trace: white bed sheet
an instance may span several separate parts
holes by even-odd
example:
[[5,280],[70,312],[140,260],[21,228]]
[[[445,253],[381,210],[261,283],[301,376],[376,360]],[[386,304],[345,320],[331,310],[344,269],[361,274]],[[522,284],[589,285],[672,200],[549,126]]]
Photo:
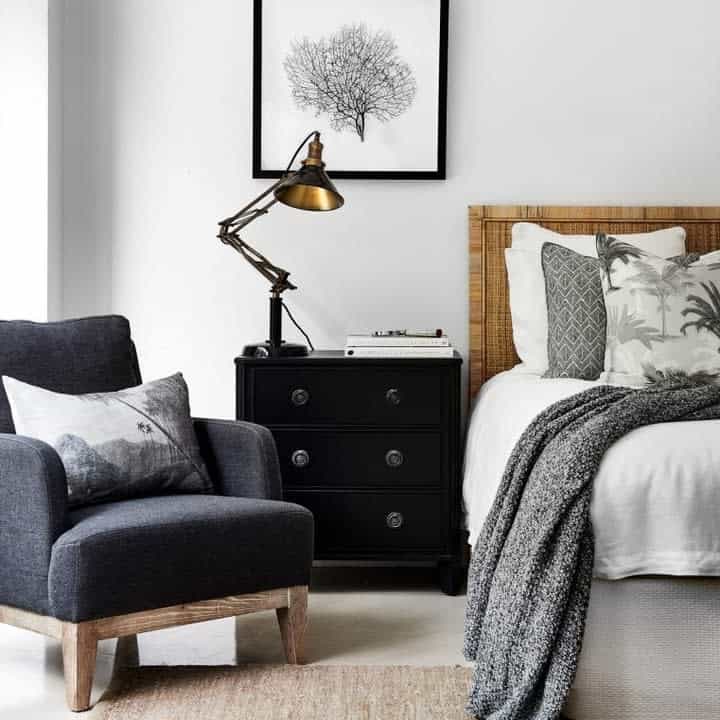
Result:
[[[658,424],[636,429],[613,445],[602,460],[594,483],[591,513],[595,536],[595,577],[612,579],[645,574],[720,576],[720,420]],[[502,373],[485,383],[474,404],[467,436],[463,491],[470,544],[474,545],[491,506],[511,451],[524,430],[534,417],[551,404],[594,385],[587,381],[564,379],[545,379],[519,368]]]

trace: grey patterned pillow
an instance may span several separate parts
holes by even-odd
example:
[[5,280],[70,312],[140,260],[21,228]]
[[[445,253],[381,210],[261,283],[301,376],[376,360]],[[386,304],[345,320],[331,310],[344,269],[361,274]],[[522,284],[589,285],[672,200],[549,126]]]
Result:
[[73,506],[163,492],[207,492],[213,487],[201,457],[190,414],[187,386],[180,373],[173,376],[116,392],[73,395],[52,392],[6,376],[2,378],[8,397],[16,432],[21,435],[37,438],[53,446],[60,456],[67,474],[69,504]]
[[598,259],[582,255],[564,247],[551,243],[545,243],[542,248],[542,266],[545,279],[548,320],[548,356],[549,366],[544,376],[548,378],[572,378],[595,380],[600,376],[604,367],[606,336],[606,314]]

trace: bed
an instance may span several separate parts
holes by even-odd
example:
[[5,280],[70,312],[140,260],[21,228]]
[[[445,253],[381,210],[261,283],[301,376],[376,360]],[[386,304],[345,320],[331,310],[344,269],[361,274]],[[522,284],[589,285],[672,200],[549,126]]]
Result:
[[[597,475],[591,513],[596,532],[596,562],[585,639],[573,689],[565,713],[574,720],[705,720],[720,716],[720,474],[720,443],[713,444],[712,437],[720,437],[720,421],[649,426],[632,432],[609,450]],[[519,360],[514,351],[504,256],[514,222],[529,221],[566,234],[639,233],[676,225],[685,226],[687,252],[706,253],[720,248],[720,208],[476,206],[470,207],[470,374],[471,414],[468,434],[464,486],[467,524],[472,545],[487,513],[509,452],[527,423],[547,405],[592,385],[581,380],[545,380],[515,368]]]

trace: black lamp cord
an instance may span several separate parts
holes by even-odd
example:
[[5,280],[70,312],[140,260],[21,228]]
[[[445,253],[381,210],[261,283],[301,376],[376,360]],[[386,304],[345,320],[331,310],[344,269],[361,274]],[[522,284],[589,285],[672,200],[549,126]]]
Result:
[[312,342],[310,338],[303,328],[299,324],[295,319],[292,314],[283,299],[282,306],[287,314],[291,321],[303,336],[307,342],[311,350],[314,351],[315,349]]

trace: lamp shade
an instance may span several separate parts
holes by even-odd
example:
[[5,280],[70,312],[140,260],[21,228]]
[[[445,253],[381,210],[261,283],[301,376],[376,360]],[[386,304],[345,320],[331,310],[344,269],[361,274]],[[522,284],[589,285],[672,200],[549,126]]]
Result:
[[315,133],[315,138],[310,142],[308,157],[302,161],[301,168],[288,176],[284,182],[275,190],[274,194],[277,200],[284,204],[301,210],[320,211],[334,210],[344,205],[344,200],[333,184],[324,169],[325,165],[322,159],[322,152],[323,146],[319,139],[319,133]]
[[281,203],[301,210],[322,211],[335,210],[343,205],[344,200],[335,187],[322,167],[305,165],[285,183],[275,191],[275,196]]

